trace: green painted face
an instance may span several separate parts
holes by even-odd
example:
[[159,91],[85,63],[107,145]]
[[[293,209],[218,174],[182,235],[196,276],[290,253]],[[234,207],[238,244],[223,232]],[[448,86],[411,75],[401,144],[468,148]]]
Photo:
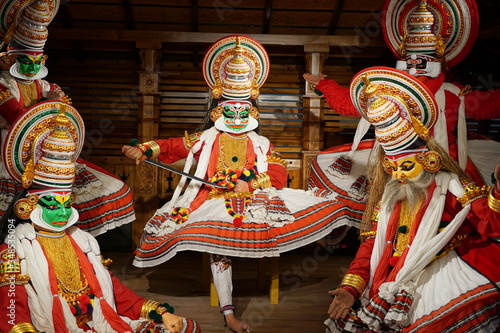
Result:
[[22,55],[18,55],[16,60],[18,61],[20,65],[19,70],[24,76],[31,77],[35,76],[40,70],[43,57],[43,55],[35,56]]
[[67,223],[71,215],[72,211],[71,204],[72,206],[72,198],[71,194],[63,196],[58,195],[54,194],[50,194],[39,198],[38,204],[42,210],[42,218],[44,222],[53,227],[58,228],[63,228]]

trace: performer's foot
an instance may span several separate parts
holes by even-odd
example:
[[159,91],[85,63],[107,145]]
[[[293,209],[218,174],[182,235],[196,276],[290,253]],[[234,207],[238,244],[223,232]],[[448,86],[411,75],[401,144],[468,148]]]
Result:
[[225,317],[226,325],[230,328],[232,332],[239,333],[251,333],[253,332],[250,326],[246,323],[238,319],[233,315],[235,314],[227,314]]

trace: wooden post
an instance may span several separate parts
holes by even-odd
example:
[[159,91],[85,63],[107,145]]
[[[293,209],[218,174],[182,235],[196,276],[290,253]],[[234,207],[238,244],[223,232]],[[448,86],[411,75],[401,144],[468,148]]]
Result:
[[[314,88],[306,81],[306,86],[304,98],[304,137],[302,151],[302,180],[303,188],[307,189],[310,167],[310,162],[323,148],[323,129],[324,112],[321,106],[321,98],[314,93]],[[324,63],[328,55],[329,49],[329,44],[306,44],[304,47],[306,62],[306,68],[307,72],[316,75],[321,73]]]
[[[147,142],[158,138],[159,128],[159,108],[160,103],[159,86],[159,73],[161,53],[161,42],[151,41],[142,41],[135,44],[138,49],[141,57],[143,71],[139,73],[138,110],[138,136],[137,138],[139,142]],[[136,215],[136,221],[132,227],[132,246],[137,247],[145,225],[158,208],[158,169],[150,164],[142,163],[137,168],[136,181],[134,195]]]

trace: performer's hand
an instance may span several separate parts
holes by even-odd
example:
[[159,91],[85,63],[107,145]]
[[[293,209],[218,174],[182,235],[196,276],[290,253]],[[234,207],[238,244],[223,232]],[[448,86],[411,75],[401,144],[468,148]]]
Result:
[[354,297],[351,293],[346,290],[341,288],[338,288],[334,290],[329,292],[330,295],[335,296],[330,305],[328,310],[328,314],[331,319],[337,319],[344,318],[348,313],[350,309],[353,305],[355,301]]
[[122,153],[129,158],[135,160],[137,165],[141,162],[145,160],[147,158],[139,148],[126,145],[122,147]]
[[182,331],[184,325],[182,320],[183,318],[172,314],[168,312],[166,312],[162,314],[162,320],[165,327],[167,329],[172,333],[178,333]]
[[500,191],[500,157],[498,160],[498,163],[496,167],[494,172],[494,176],[496,180],[496,187],[497,191]]
[[239,192],[237,193],[246,192],[250,192],[250,188],[248,182],[238,179],[236,184],[234,188],[233,187],[233,192]]
[[319,75],[314,75],[307,73],[305,74],[303,74],[303,78],[308,82],[312,84],[317,85],[321,80],[325,78],[325,76],[320,73]]
[[64,93],[62,90],[51,90],[47,92],[47,99],[50,100],[62,100],[65,94]]

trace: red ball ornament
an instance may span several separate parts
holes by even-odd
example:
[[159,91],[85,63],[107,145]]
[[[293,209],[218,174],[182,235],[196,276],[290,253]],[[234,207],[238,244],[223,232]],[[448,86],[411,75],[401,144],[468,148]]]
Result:
[[73,315],[77,314],[76,313],[76,308],[74,306],[70,306],[70,310]]
[[79,299],[81,305],[86,305],[90,304],[90,299],[88,295],[84,294],[80,296]]
[[88,307],[85,305],[81,305],[80,303],[81,312],[82,314],[86,314],[88,311]]
[[237,227],[240,227],[242,224],[242,218],[238,217],[233,220],[233,225]]
[[394,256],[390,258],[389,261],[389,265],[393,267],[396,265],[400,257],[398,256]]

